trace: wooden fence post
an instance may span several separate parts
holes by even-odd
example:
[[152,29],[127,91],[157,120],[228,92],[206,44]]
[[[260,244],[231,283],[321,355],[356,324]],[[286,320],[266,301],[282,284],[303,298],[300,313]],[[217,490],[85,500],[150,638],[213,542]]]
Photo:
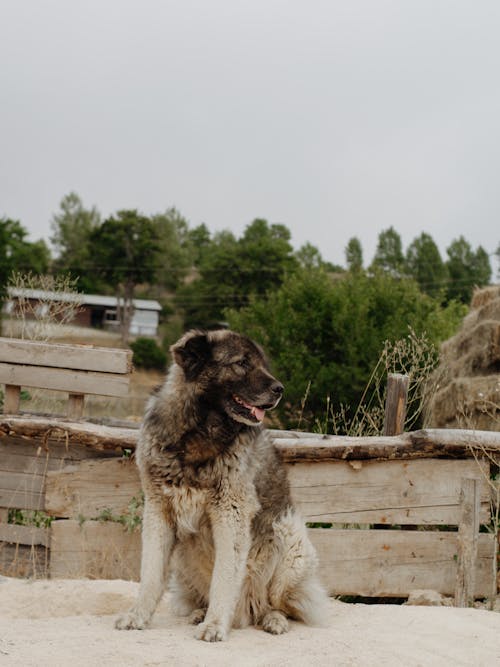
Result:
[[480,480],[475,478],[466,478],[462,480],[461,499],[462,514],[458,531],[458,551],[457,578],[455,594],[455,607],[468,607],[474,601],[475,585],[475,578],[479,524],[480,500]]
[[404,425],[406,414],[406,406],[409,381],[409,377],[406,375],[388,373],[387,386],[387,391],[383,435],[389,436],[402,434],[404,430]]

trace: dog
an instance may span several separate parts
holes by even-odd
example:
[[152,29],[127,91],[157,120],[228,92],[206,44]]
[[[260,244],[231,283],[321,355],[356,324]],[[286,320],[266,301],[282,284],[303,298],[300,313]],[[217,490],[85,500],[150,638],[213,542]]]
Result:
[[165,381],[148,403],[139,436],[136,454],[145,500],[142,530],[141,580],[138,598],[133,607],[116,621],[117,629],[143,629],[151,619],[169,580],[176,612],[190,617],[199,639],[212,642],[226,640],[231,627],[242,627],[253,624],[272,634],[282,634],[289,629],[288,617],[313,625],[323,625],[328,599],[317,578],[317,557],[308,537],[304,522],[292,505],[285,469],[274,446],[262,425],[266,410],[276,407],[283,394],[283,385],[272,375],[262,349],[250,339],[233,331],[220,329],[213,331],[188,331],[171,349],[173,360]]

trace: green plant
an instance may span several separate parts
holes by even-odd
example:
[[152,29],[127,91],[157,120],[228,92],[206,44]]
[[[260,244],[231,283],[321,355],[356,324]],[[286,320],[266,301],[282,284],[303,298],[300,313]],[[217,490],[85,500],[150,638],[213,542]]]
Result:
[[158,345],[155,340],[148,338],[140,337],[130,344],[130,346],[133,352],[133,362],[135,366],[147,369],[155,369],[164,370],[166,363],[166,354]]
[[[144,504],[144,497],[142,493],[137,497],[133,496],[128,505],[125,513],[118,515],[114,514],[110,508],[104,508],[98,516],[96,517],[98,521],[105,522],[111,521],[112,522],[120,523],[126,528],[128,532],[133,532],[142,522],[142,512]],[[86,519],[80,514],[79,519],[80,525],[82,525]]]
[[49,528],[54,518],[44,512],[37,510],[30,510],[10,509],[8,513],[8,523],[17,525],[28,526],[33,526],[41,528]]

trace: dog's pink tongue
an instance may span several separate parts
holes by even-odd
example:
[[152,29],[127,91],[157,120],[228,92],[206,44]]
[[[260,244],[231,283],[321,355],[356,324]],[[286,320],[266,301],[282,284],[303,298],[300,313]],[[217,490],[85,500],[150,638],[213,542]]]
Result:
[[254,406],[251,411],[253,415],[258,421],[262,421],[264,418],[265,414],[265,410]]

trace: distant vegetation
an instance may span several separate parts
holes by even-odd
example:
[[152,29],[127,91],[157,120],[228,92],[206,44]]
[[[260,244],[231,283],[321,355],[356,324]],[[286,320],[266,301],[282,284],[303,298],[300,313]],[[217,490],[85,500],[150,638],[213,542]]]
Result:
[[65,196],[52,220],[53,257],[45,241],[27,242],[27,232],[18,220],[0,218],[0,287],[4,290],[12,271],[67,276],[78,281],[78,288],[85,292],[117,295],[130,302],[132,298],[156,298],[163,304],[161,350],[145,349],[148,344],[137,340],[134,352],[141,365],[164,365],[163,354],[184,329],[191,327],[213,327],[226,323],[258,339],[265,347],[274,363],[274,369],[286,385],[286,396],[280,417],[284,425],[290,425],[305,408],[311,421],[317,421],[327,398],[334,409],[356,405],[387,340],[393,343],[410,335],[425,335],[434,347],[454,333],[469,304],[474,287],[487,285],[492,277],[490,259],[483,247],[473,248],[464,237],[452,240],[443,259],[431,235],[423,233],[404,250],[399,233],[392,227],[380,232],[375,256],[365,264],[361,242],[354,236],[345,247],[345,267],[335,266],[323,259],[319,250],[309,243],[294,252],[288,227],[258,218],[249,224],[239,238],[229,231],[211,233],[204,224],[193,227],[174,207],[149,217],[135,210],[122,210],[104,220],[96,208],[86,208],[76,193]]

